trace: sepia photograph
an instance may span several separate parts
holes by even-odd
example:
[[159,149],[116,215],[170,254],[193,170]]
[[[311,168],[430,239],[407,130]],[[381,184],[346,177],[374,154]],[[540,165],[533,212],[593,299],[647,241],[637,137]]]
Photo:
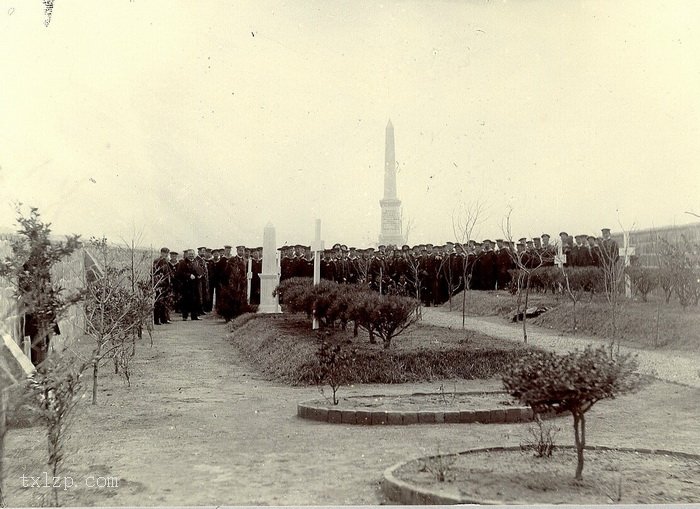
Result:
[[0,507],[51,507],[489,505],[700,506],[700,3],[695,0],[197,0],[0,0]]

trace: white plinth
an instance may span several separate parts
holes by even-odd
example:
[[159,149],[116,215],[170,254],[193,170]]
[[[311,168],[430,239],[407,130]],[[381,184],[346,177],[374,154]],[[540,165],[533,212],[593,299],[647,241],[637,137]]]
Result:
[[279,275],[275,273],[275,274],[260,274],[261,284],[261,301],[257,311],[259,313],[282,313],[279,303],[279,299],[277,295],[272,295],[275,289],[279,284]]

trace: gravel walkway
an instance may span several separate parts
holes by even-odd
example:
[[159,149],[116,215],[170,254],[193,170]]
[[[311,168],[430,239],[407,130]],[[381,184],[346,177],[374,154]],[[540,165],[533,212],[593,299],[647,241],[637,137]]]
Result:
[[[632,352],[637,355],[640,373],[651,375],[659,379],[693,387],[700,387],[700,354],[689,352],[653,351],[621,347],[620,352]],[[609,343],[598,338],[565,335],[528,324],[528,344],[563,353],[582,348],[589,344],[600,345]],[[522,324],[499,323],[500,319],[466,317],[465,328],[479,331],[498,339],[522,341]],[[428,324],[455,329],[462,328],[462,317],[460,312],[450,312],[441,308],[422,308],[422,321]]]

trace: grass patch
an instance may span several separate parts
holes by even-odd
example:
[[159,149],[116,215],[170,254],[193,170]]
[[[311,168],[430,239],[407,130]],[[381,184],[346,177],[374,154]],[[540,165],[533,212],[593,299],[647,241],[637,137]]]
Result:
[[[501,373],[505,366],[521,356],[526,347],[520,343],[498,340],[474,331],[451,330],[439,327],[418,324],[395,339],[390,349],[384,350],[381,344],[370,344],[368,336],[361,331],[357,337],[353,337],[352,330],[330,330],[330,340],[347,344],[348,348],[356,349],[356,359],[348,374],[348,383],[400,383],[430,381],[453,378],[472,379],[491,378]],[[295,385],[314,384],[319,370],[319,364],[315,356],[320,340],[317,333],[311,330],[310,322],[302,315],[268,315],[249,321],[232,331],[230,336],[238,349],[265,377]]]
[[[684,311],[679,305],[663,304],[657,316],[657,306],[652,303],[626,301],[619,308],[616,320],[618,335],[623,344],[648,349],[659,349],[697,352],[700,348],[700,314],[696,309],[690,308]],[[573,331],[573,307],[571,303],[564,303],[531,320],[533,324],[565,332],[576,332],[587,335],[608,339],[612,337],[612,327],[610,319],[610,306],[603,302],[594,301],[576,304],[577,329]]]
[[[673,350],[697,352],[700,348],[700,308],[692,305],[685,310],[674,300],[667,304],[661,295],[651,294],[647,303],[637,299],[628,300],[621,297],[616,319],[618,336],[622,344],[639,348]],[[530,294],[528,307],[542,305],[548,307],[548,311],[537,317],[527,320],[532,324],[563,333],[575,333],[607,339],[612,338],[612,328],[610,318],[610,309],[604,295],[594,295],[592,302],[587,294],[576,306],[577,327],[574,331],[574,312],[572,302],[565,295],[544,294],[535,292]],[[467,295],[466,315],[487,317],[494,316],[510,319],[517,308],[517,297],[504,291],[469,291]],[[461,313],[461,304],[462,294],[453,297],[453,313]],[[448,308],[448,304],[444,304],[442,308]]]

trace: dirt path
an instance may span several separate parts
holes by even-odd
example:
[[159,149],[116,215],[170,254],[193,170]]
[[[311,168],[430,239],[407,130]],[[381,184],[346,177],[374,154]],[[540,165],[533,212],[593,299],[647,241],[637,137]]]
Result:
[[[438,443],[442,452],[492,445],[518,445],[528,425],[423,425],[392,427],[331,425],[296,418],[296,402],[319,397],[316,388],[292,388],[259,379],[252,368],[239,361],[235,347],[226,338],[226,325],[212,318],[199,322],[178,322],[157,329],[152,349],[146,342],[138,347],[132,388],[128,388],[106,369],[97,407],[84,402],[78,408],[63,474],[73,478],[77,486],[62,493],[62,504],[75,506],[170,505],[300,505],[381,504],[378,485],[383,469],[399,461],[436,452]],[[658,447],[700,453],[699,390],[656,382],[639,397],[628,397],[593,408],[589,422],[589,442],[606,445]],[[38,476],[45,471],[45,437],[41,428],[11,430],[7,439],[6,489],[11,506],[39,505],[37,497],[45,488],[21,489],[20,474]],[[439,383],[341,388],[341,395],[413,392],[419,390],[438,391]],[[83,482],[89,475],[119,477],[119,488],[86,488]],[[446,389],[469,390],[501,388],[497,381],[482,382],[445,382]],[[561,419],[561,442],[570,442],[569,420]]]
[[[694,387],[700,387],[700,355],[687,352],[669,352],[653,351],[621,347],[620,352],[632,352],[638,356],[639,372],[652,375],[659,379],[683,384]],[[591,344],[597,345],[602,344],[607,345],[608,341],[590,337],[566,335],[528,324],[528,344],[560,352],[567,352]],[[522,341],[522,324],[510,324],[499,318],[486,318],[466,317],[465,324],[466,329],[476,330],[498,339]],[[462,319],[461,312],[452,312],[439,308],[422,308],[422,321],[429,324],[457,329],[462,328]]]

